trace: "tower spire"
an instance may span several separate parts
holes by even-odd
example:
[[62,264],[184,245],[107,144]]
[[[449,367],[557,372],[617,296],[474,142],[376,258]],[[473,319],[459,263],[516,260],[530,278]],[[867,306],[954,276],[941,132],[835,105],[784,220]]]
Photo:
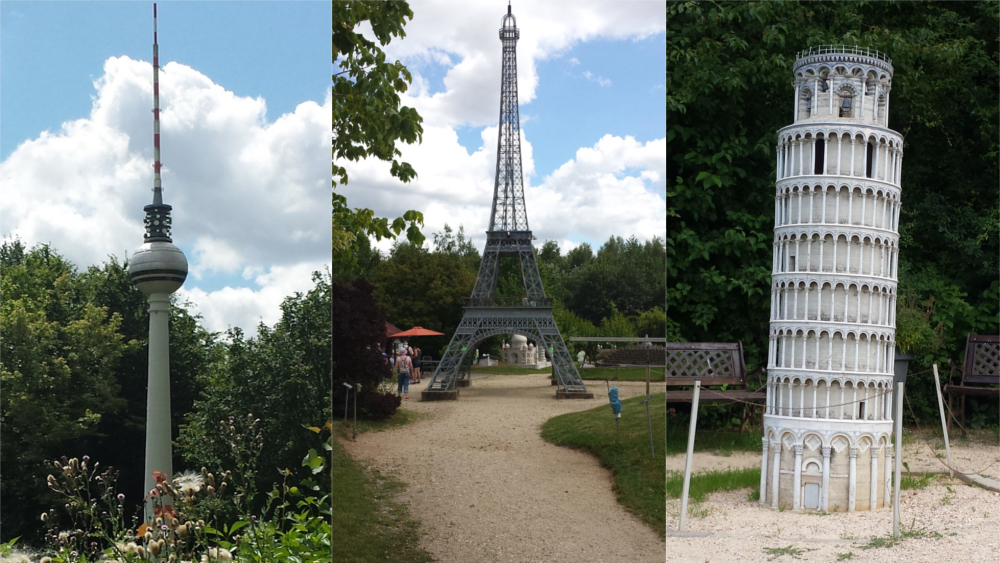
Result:
[[161,170],[160,151],[160,133],[159,110],[158,53],[157,22],[157,8],[155,2],[153,5],[153,57],[152,61],[153,73],[153,117],[154,121],[153,128],[154,156],[154,205],[162,205],[162,187],[160,171]]
[[159,67],[158,57],[157,16],[156,4],[153,3],[153,58],[152,62],[153,76],[153,133],[154,155],[154,172],[153,203],[144,207],[146,214],[144,239],[148,242],[156,241],[171,242],[170,232],[171,228],[170,206],[163,203],[162,193],[160,149],[159,91],[158,72]]
[[525,206],[521,162],[516,53],[516,44],[519,38],[519,32],[509,4],[507,14],[503,16],[501,28],[498,33],[503,46],[502,55],[502,72],[501,95],[495,187],[489,231],[499,232],[524,231],[529,230]]

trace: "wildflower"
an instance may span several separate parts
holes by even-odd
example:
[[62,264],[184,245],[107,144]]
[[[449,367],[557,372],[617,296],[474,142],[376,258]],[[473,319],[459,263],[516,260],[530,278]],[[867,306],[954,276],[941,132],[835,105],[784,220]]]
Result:
[[166,482],[167,478],[163,472],[158,470],[153,470],[153,476],[155,480],[158,484]]
[[205,480],[203,476],[192,471],[187,471],[175,478],[173,484],[174,488],[179,490],[188,496],[190,496],[201,490],[205,483]]
[[40,517],[40,518],[43,523],[48,521],[48,513],[44,512],[43,512]]
[[52,563],[52,558],[47,556],[42,558],[41,559],[39,563]]
[[216,562],[221,563],[231,563],[232,559],[231,555],[227,550],[215,548],[210,548],[208,554],[202,556],[202,563]]
[[84,455],[82,459],[84,460],[82,461],[88,461],[90,460],[90,456],[88,455]]
[[125,497],[126,496],[122,493],[117,494],[117,498],[119,501],[123,501]]
[[176,532],[179,537],[184,537],[187,535],[188,529],[188,524],[187,523],[183,524],[182,524],[177,527]]
[[161,550],[161,546],[159,542],[151,542],[148,547],[150,553],[155,556],[158,556]]

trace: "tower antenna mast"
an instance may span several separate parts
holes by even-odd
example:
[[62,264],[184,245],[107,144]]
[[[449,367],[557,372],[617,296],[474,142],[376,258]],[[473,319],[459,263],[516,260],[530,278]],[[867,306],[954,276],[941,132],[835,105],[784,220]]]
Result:
[[162,205],[161,161],[160,158],[160,124],[159,93],[158,71],[159,67],[158,60],[157,15],[157,10],[155,2],[153,5],[153,57],[152,61],[153,71],[153,121],[154,165],[154,205]]

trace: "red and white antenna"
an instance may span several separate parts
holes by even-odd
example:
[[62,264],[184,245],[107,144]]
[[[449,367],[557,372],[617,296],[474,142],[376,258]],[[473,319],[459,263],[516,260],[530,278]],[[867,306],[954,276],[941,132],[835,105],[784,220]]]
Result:
[[162,197],[160,149],[159,101],[158,67],[157,15],[156,2],[153,5],[153,58],[152,62],[153,70],[153,98],[154,104],[153,113],[154,119],[153,130],[154,152],[154,205],[162,205]]

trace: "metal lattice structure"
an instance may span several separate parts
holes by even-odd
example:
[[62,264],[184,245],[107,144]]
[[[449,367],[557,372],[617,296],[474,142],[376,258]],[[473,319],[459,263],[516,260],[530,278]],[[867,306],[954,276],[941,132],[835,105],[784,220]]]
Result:
[[597,363],[601,365],[645,365],[657,367],[666,366],[665,361],[668,353],[663,346],[648,344],[638,344],[620,348],[614,349]]
[[[551,298],[546,297],[535,259],[527,218],[522,177],[516,67],[516,44],[520,34],[509,5],[499,33],[503,48],[501,95],[495,187],[489,229],[478,276],[462,320],[424,392],[424,399],[457,398],[457,385],[463,374],[461,368],[464,359],[477,343],[488,337],[505,334],[523,335],[541,345],[550,355],[559,394],[565,396],[587,396],[588,392],[553,319]],[[519,260],[526,297],[516,299],[496,297],[500,259],[514,257]]]

